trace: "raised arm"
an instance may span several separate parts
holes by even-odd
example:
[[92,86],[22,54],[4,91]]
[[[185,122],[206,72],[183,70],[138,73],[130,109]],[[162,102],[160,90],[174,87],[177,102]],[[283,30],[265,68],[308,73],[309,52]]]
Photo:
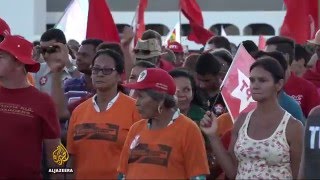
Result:
[[237,169],[238,165],[237,160],[234,154],[234,146],[236,141],[238,137],[238,132],[244,121],[243,115],[240,115],[240,116],[236,122],[232,131],[231,144],[230,142],[229,150],[226,150],[223,145],[221,141],[219,136],[217,134],[218,125],[217,122],[215,115],[211,112],[208,111],[203,118],[200,123],[200,126],[202,130],[209,138],[212,149],[216,157],[217,161],[225,173],[227,177],[231,179],[235,179],[237,173]]

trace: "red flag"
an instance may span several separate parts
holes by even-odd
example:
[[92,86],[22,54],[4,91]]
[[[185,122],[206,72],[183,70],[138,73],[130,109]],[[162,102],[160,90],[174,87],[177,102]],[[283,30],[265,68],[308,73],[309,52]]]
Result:
[[263,35],[260,35],[259,38],[259,42],[258,46],[259,50],[264,50],[266,45],[266,40]]
[[180,6],[181,10],[185,17],[189,20],[190,26],[192,30],[190,35],[188,37],[189,40],[198,43],[205,45],[208,39],[215,35],[210,31],[204,28],[204,24],[202,14],[202,12],[199,6],[196,1],[197,0],[180,0]]
[[222,89],[221,93],[223,98],[226,103],[228,109],[233,120],[233,121],[239,116],[241,112],[248,112],[252,110],[256,107],[256,102],[252,99],[251,92],[249,87],[250,83],[249,77],[250,67],[255,61],[242,45],[241,45],[238,50],[235,56],[231,66],[229,69],[227,74],[222,84]]
[[134,44],[136,44],[137,40],[141,38],[143,33],[145,30],[144,16],[144,12],[147,7],[148,3],[148,0],[139,0],[139,4],[138,4],[136,12],[135,29],[135,39]]
[[120,38],[115,24],[112,16],[108,6],[106,2],[106,0],[87,0],[89,1],[89,5],[88,18],[87,27],[86,38],[96,38],[100,39],[104,41],[112,42],[116,42],[120,43]]
[[280,33],[281,35],[289,37],[293,39],[298,43],[302,44],[306,42],[306,40],[313,39],[314,36],[319,26],[318,25],[318,0],[284,0],[285,6],[286,4],[287,12],[284,21],[281,28]]

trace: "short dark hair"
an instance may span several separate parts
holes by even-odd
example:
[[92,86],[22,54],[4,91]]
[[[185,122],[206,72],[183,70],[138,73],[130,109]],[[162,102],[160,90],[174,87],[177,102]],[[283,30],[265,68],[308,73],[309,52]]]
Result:
[[40,45],[40,41],[36,40],[34,41],[33,42],[33,46],[37,46]]
[[40,41],[45,42],[53,40],[55,40],[60,43],[65,44],[67,43],[65,35],[63,31],[59,29],[51,28],[53,29],[50,29],[43,33],[40,39]]
[[223,48],[219,48],[221,49],[217,49],[213,51],[211,51],[211,54],[220,58],[227,62],[227,65],[230,66],[232,64],[233,58],[230,52]]
[[296,44],[295,49],[295,61],[297,61],[301,59],[304,59],[305,60],[304,65],[306,67],[311,57],[311,56],[307,50],[301,45],[300,44]]
[[162,45],[162,40],[161,35],[157,32],[153,30],[149,29],[145,31],[142,35],[141,39],[144,40],[152,39],[154,38],[158,40],[159,42],[160,48]]
[[260,67],[267,71],[271,73],[272,76],[275,83],[277,83],[282,79],[284,79],[285,75],[284,69],[283,69],[278,61],[271,57],[263,57],[259,58],[252,64],[250,68],[250,73],[254,68],[259,67]]
[[104,55],[109,56],[113,59],[115,64],[115,68],[118,73],[118,74],[122,74],[124,71],[124,60],[122,56],[120,54],[113,50],[109,49],[103,49],[105,50],[101,50],[97,51],[97,52],[92,62],[92,67],[94,64],[96,59],[100,56]]
[[198,61],[198,57],[201,55],[197,53],[192,53],[190,54],[186,57],[184,62],[183,67],[189,70],[190,71],[194,72],[196,68],[195,69],[196,65],[197,61]]
[[194,78],[187,69],[183,68],[178,68],[169,72],[169,73],[173,78],[177,78],[182,77],[189,79],[191,84],[193,94],[193,98],[191,102],[191,103],[195,104],[199,106],[203,106],[203,102],[200,97],[197,91],[195,80]]
[[230,53],[231,51],[231,46],[229,41],[226,37],[222,36],[213,36],[215,37],[211,37],[208,41],[208,44],[214,44],[216,48],[223,48],[229,51]]
[[254,59],[256,59],[256,60],[265,56],[268,56],[273,58],[278,61],[284,70],[285,72],[288,68],[288,65],[286,60],[282,53],[278,51],[269,52],[259,51],[254,54],[256,55],[253,55]]
[[148,61],[142,60],[138,61],[134,64],[133,68],[134,67],[138,67],[137,66],[139,67],[148,68],[156,68],[156,66],[152,63]]
[[113,42],[102,42],[104,43],[100,43],[96,48],[97,48],[97,51],[106,49],[110,49],[115,51],[123,57],[124,57],[124,54],[120,45],[120,44]]
[[259,50],[257,45],[251,40],[246,40],[242,42],[242,43],[244,47],[247,51],[250,55],[251,53],[251,55]]
[[209,74],[214,75],[214,76],[219,74],[221,68],[221,64],[220,63],[217,59],[218,58],[214,56],[210,53],[202,53],[198,58],[196,65],[196,70],[197,74],[204,75]]
[[279,36],[275,36],[270,38],[266,41],[266,45],[274,45],[276,46],[276,50],[282,52],[280,53],[285,53],[289,55],[289,64],[290,66],[295,56],[294,53],[295,45],[295,41],[292,39],[287,37]]
[[94,46],[95,51],[98,51],[96,49],[102,42],[103,44],[103,41],[99,39],[85,39],[87,40],[83,40],[81,43],[81,45],[90,45]]

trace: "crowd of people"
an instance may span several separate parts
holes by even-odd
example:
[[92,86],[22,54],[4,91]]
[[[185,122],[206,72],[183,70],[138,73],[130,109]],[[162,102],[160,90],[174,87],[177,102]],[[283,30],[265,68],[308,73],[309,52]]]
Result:
[[[43,33],[39,41],[32,43],[18,35],[12,35],[6,22],[0,19],[0,118],[3,124],[0,128],[0,143],[4,145],[0,151],[0,178],[55,179],[233,179],[309,179],[320,178],[320,88],[320,31],[316,34],[316,38],[301,45],[288,37],[274,36],[267,40],[265,49],[259,50],[254,42],[248,40],[241,43],[256,61],[250,66],[250,88],[252,97],[257,103],[256,108],[248,113],[241,113],[237,119],[233,119],[221,94],[221,85],[232,63],[237,48],[224,36],[212,36],[201,50],[189,51],[179,42],[169,42],[163,45],[161,35],[153,30],[146,30],[132,49],[134,34],[132,28],[126,26],[120,43],[104,42],[99,39],[86,39],[79,43],[74,40],[67,40],[62,30],[52,28]],[[52,154],[61,143],[66,147],[69,155],[68,161],[64,164],[55,163]],[[72,168],[72,173],[49,173],[50,168]]]

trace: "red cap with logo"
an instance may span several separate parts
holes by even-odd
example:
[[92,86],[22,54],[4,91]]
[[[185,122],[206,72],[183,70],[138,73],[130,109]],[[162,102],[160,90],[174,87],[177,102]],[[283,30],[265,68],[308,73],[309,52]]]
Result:
[[2,19],[0,17],[0,35],[9,35],[11,33],[10,28],[6,22]]
[[22,63],[26,65],[26,70],[29,72],[37,72],[40,68],[40,64],[34,60],[33,59],[32,57],[33,47],[32,43],[20,36],[16,35],[9,35],[5,36],[3,41],[0,44],[0,50],[2,50],[12,55],[13,56]]
[[169,42],[167,47],[175,53],[183,53],[184,52],[183,48],[181,44],[175,41],[173,42]]
[[136,83],[133,83],[125,84],[122,86],[132,89],[136,89],[140,90],[147,89],[151,89],[156,91],[163,92],[170,95],[175,95],[176,90],[176,86],[174,80],[170,75],[168,72],[159,68],[149,68],[141,72]]

